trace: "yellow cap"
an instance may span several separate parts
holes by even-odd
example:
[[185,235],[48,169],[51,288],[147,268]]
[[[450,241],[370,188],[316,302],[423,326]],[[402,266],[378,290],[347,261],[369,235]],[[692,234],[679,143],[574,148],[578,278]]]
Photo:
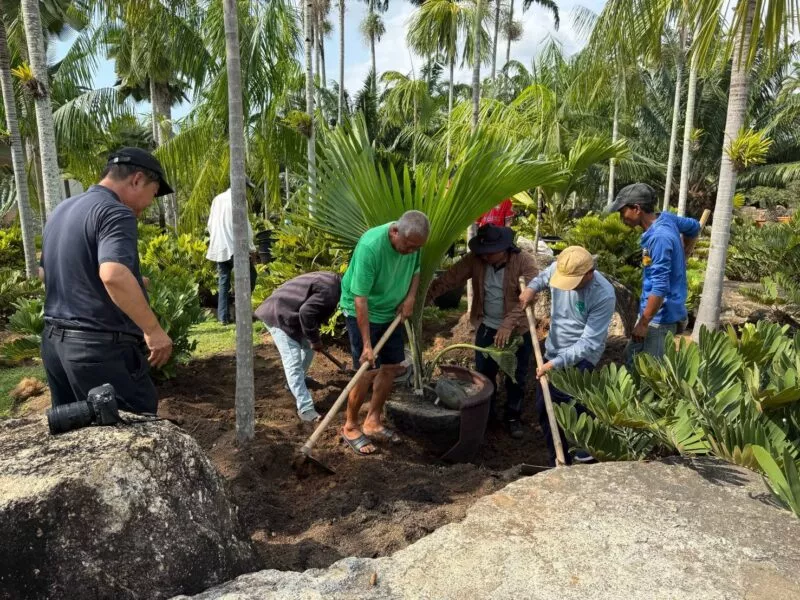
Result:
[[558,289],[569,291],[573,290],[579,285],[584,276],[595,268],[593,257],[587,250],[579,246],[572,246],[563,250],[558,256],[556,263],[556,268],[550,279],[549,285]]

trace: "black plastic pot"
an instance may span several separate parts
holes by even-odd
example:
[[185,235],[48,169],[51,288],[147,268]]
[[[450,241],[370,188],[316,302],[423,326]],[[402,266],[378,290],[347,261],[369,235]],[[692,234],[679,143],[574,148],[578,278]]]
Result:
[[[461,287],[451,290],[434,299],[434,304],[440,309],[444,310],[457,308],[466,290],[466,286],[461,286]],[[436,275],[439,276],[445,271],[437,271]]]
[[254,237],[255,242],[261,262],[265,264],[271,262],[272,260],[271,246],[274,240],[272,231],[263,231],[256,234]]

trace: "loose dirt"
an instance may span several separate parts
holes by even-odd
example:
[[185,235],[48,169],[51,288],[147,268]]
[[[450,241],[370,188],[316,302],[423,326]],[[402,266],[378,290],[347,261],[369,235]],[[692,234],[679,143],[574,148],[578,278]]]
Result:
[[[368,457],[358,456],[339,442],[338,431],[344,418],[340,415],[315,446],[314,455],[337,471],[334,476],[313,472],[300,479],[290,466],[295,453],[314,428],[297,419],[293,398],[284,387],[284,377],[278,353],[265,335],[265,344],[255,349],[255,441],[240,450],[235,441],[235,364],[233,355],[220,355],[179,368],[178,377],[159,386],[161,415],[175,420],[202,445],[227,481],[244,524],[256,546],[266,568],[297,570],[326,566],[345,556],[374,557],[391,554],[447,523],[462,519],[469,505],[519,477],[519,463],[546,465],[546,450],[534,416],[532,397],[523,416],[527,424],[523,440],[511,440],[500,426],[491,426],[478,459],[474,464],[446,465],[437,460],[441,449],[428,446],[426,440],[405,438],[397,445],[382,445],[379,453]],[[309,373],[318,383],[310,388],[320,411],[328,410],[348,380],[321,356],[316,357]],[[346,347],[331,348],[340,360],[349,361]],[[447,345],[468,334],[454,335],[448,329]]]

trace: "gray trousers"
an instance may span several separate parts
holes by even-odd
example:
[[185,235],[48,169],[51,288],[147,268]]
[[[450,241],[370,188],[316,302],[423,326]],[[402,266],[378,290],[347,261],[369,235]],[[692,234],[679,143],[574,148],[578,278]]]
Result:
[[79,401],[86,401],[89,389],[108,383],[115,388],[119,409],[135,413],[156,413],[158,404],[156,389],[149,375],[149,364],[142,348],[143,343],[130,336],[111,333],[65,330],[47,323],[42,336],[41,354],[51,393],[52,407]]

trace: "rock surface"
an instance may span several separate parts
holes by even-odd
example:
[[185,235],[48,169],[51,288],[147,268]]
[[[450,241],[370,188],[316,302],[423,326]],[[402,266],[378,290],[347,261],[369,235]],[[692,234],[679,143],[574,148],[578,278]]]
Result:
[[234,581],[194,597],[199,600],[300,599],[548,599],[711,599],[786,600],[800,598],[800,521],[774,504],[758,475],[711,460],[697,460],[690,463],[609,463],[565,468],[518,480],[500,491],[475,503],[462,523],[448,525],[392,556],[375,560],[346,558],[325,569],[298,573],[269,570],[242,576]]
[[165,421],[110,427],[90,427],[51,437],[44,417],[12,420],[0,425],[0,598],[97,598],[152,599],[200,591],[256,568],[255,554],[240,525],[221,478],[194,439]]

